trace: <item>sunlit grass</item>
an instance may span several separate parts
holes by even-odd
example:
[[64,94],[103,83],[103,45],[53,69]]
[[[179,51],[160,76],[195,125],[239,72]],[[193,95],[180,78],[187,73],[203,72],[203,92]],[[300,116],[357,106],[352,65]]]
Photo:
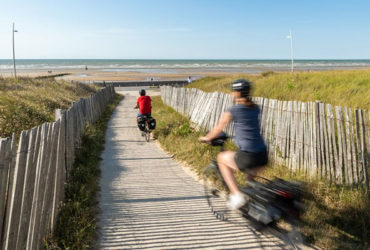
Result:
[[42,123],[54,121],[55,113],[55,108],[68,109],[71,105],[73,101],[77,101],[83,97],[88,97],[98,89],[97,86],[80,84],[62,81],[57,81],[53,79],[15,78],[0,78],[0,138],[11,136],[13,132],[18,134],[23,130],[29,129]]
[[255,96],[283,100],[314,101],[318,100],[322,102],[340,106],[346,106],[355,108],[370,109],[370,69],[365,70],[340,70],[326,71],[304,72],[289,73],[285,72],[266,72],[256,75],[250,75],[232,74],[221,77],[208,77],[198,80],[187,86],[189,88],[197,88],[209,92],[217,91],[224,92],[230,92],[230,84],[235,80],[239,78],[245,78],[250,80],[255,83],[252,95]]

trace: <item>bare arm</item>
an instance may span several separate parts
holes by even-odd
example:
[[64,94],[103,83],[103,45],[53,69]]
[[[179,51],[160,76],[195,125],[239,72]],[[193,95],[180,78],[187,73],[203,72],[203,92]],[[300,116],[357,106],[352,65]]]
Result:
[[200,137],[199,140],[208,142],[217,137],[226,127],[231,121],[232,120],[232,116],[230,112],[224,112],[221,116],[221,117],[217,125],[204,137]]
[[139,107],[139,102],[137,100],[136,107],[135,105],[134,109],[138,109]]

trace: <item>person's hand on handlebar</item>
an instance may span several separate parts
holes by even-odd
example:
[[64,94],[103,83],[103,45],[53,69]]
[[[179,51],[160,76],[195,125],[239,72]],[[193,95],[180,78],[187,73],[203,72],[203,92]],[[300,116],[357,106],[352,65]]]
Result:
[[204,137],[199,137],[199,139],[198,140],[203,143],[209,143],[211,140],[206,136],[202,136]]

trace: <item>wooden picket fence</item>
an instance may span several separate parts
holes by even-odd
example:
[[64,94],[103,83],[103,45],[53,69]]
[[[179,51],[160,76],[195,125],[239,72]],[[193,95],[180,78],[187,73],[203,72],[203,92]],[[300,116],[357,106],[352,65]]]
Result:
[[[370,136],[370,111],[337,106],[316,102],[282,101],[258,97],[252,99],[261,108],[260,122],[261,132],[268,146],[270,160],[278,164],[286,165],[293,171],[299,171],[308,175],[326,178],[333,183],[360,186],[369,188]],[[222,112],[226,110],[233,105],[232,97],[228,94],[216,92],[206,93],[197,89],[177,88],[162,85],[161,90],[162,101],[179,112],[189,117],[196,127],[209,130],[215,126]],[[234,136],[233,123],[226,130],[227,134]]]
[[111,101],[115,94],[113,87],[107,87],[90,96],[89,98],[74,102],[69,110],[56,110],[56,121],[44,124],[26,131],[22,131],[17,145],[15,134],[10,138],[0,139],[0,249],[8,250],[19,249],[40,249],[42,242],[54,229],[59,208],[64,198],[64,187],[74,161],[76,147],[81,144],[81,136],[87,123],[95,123],[104,110],[107,103]]

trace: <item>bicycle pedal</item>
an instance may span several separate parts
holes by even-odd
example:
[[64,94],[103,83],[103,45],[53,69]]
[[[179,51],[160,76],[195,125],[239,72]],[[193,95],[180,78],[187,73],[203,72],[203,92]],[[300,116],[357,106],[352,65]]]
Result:
[[211,191],[212,195],[216,197],[219,197],[219,191],[216,189],[215,189]]

